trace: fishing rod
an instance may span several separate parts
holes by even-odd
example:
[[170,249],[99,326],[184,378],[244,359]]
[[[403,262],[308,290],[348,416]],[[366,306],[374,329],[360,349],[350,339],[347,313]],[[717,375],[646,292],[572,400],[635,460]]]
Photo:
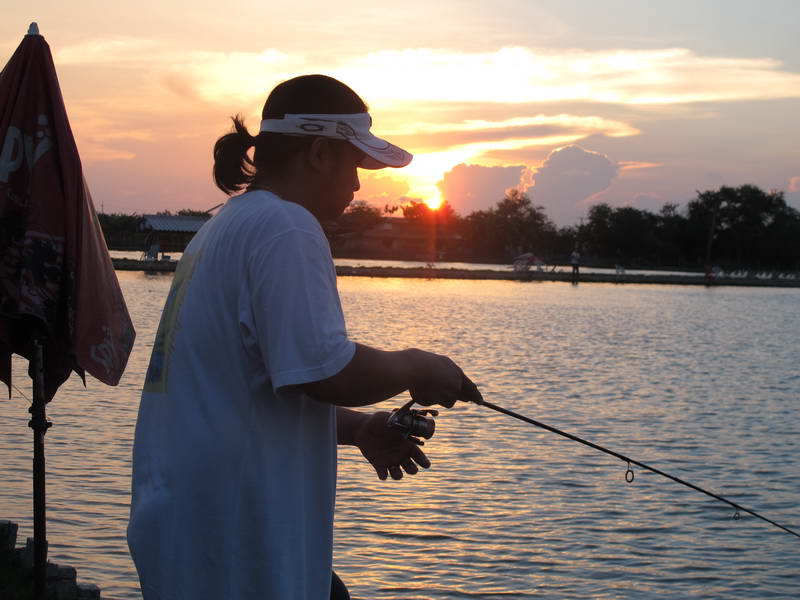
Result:
[[[572,440],[609,455],[627,463],[625,477],[626,483],[633,483],[635,475],[630,465],[635,465],[695,490],[733,507],[736,511],[732,519],[739,520],[741,511],[747,513],[799,538],[799,533],[735,502],[649,465],[559,429],[484,400],[474,383],[465,381],[465,388],[462,393],[462,400],[494,410]],[[434,423],[432,418],[425,416],[430,413],[436,416],[436,411],[411,409],[414,400],[395,410],[389,420],[389,426],[398,429],[413,441],[420,443],[411,436],[430,438],[434,431]]]

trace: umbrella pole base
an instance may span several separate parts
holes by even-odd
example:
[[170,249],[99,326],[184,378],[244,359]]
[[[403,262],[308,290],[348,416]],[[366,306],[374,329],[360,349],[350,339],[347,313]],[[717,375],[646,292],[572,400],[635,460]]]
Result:
[[47,552],[46,517],[46,494],[44,438],[48,428],[53,424],[46,419],[44,384],[44,354],[42,341],[37,338],[34,342],[34,351],[32,363],[33,385],[33,403],[29,410],[32,417],[28,424],[33,430],[34,444],[33,467],[34,553],[34,600],[46,600],[46,574]]

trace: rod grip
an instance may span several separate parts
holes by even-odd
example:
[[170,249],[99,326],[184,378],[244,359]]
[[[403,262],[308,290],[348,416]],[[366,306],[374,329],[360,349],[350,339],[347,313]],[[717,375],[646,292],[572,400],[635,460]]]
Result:
[[476,384],[465,375],[464,376],[461,391],[459,398],[461,401],[472,402],[480,405],[484,403],[483,397]]

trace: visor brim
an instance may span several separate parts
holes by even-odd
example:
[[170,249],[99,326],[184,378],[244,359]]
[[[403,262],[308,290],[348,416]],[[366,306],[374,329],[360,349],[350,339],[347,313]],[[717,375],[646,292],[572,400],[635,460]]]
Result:
[[348,139],[351,144],[366,154],[359,167],[370,170],[376,170],[388,167],[399,168],[407,166],[413,158],[413,155],[401,148],[371,134]]

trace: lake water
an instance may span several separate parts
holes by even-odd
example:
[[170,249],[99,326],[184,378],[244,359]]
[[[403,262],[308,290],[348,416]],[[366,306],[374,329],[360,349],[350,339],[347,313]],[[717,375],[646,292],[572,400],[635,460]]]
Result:
[[[795,529],[800,528],[800,360],[800,293],[796,290],[477,281],[343,278],[338,281],[352,339],[390,350],[414,346],[449,354],[477,381],[487,400],[602,444],[725,496]],[[355,598],[363,600],[546,598],[800,598],[800,540],[746,514],[734,522],[732,508],[639,468],[634,483],[625,483],[625,463],[479,406],[460,405],[438,417],[436,436],[425,446],[434,465],[429,471],[395,482],[380,482],[355,449],[341,449],[334,564]],[[48,480],[48,520],[51,561],[77,566],[80,580],[98,584],[107,599],[140,599],[136,577],[124,540],[129,501],[130,454],[140,387],[171,276],[120,271],[119,276],[139,337],[119,388],[109,388],[90,378],[85,390],[76,376],[66,383],[47,410],[54,425],[46,437]],[[0,517],[21,523],[20,538],[31,535],[30,492],[31,439],[26,402],[17,392],[0,402]],[[23,360],[15,361],[16,384],[30,396]]]

